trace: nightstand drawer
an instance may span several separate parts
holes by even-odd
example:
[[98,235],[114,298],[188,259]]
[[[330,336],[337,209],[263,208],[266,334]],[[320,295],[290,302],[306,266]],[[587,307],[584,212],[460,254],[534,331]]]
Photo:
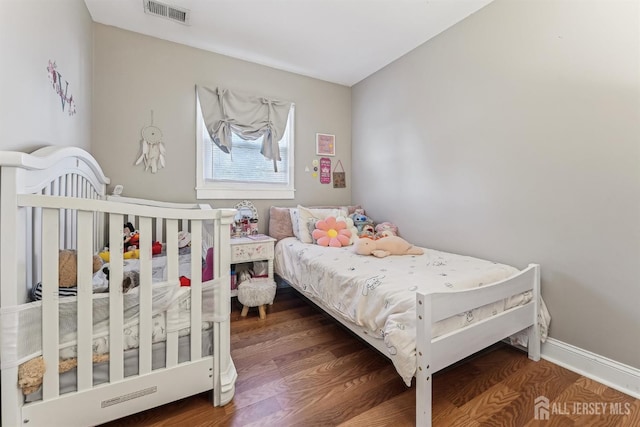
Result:
[[274,243],[271,241],[262,241],[258,242],[255,242],[243,244],[231,244],[231,263],[238,263],[243,262],[264,260],[273,259],[274,253]]

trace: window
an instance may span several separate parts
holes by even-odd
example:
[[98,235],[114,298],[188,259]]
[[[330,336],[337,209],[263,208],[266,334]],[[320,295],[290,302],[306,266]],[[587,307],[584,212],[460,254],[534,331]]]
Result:
[[275,170],[273,161],[266,158],[261,154],[262,137],[252,141],[243,139],[236,134],[232,134],[232,148],[230,153],[223,152],[212,140],[206,128],[198,100],[196,110],[197,169],[197,185],[196,190],[198,199],[294,199],[294,104],[291,105],[284,134],[279,143],[279,148],[281,160],[277,162],[277,172]]

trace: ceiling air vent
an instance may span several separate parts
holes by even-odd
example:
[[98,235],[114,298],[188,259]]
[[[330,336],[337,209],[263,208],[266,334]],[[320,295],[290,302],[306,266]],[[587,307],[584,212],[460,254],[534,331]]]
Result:
[[143,0],[144,12],[148,14],[163,17],[182,24],[189,25],[189,17],[190,13],[189,10],[174,6],[169,5],[153,0]]

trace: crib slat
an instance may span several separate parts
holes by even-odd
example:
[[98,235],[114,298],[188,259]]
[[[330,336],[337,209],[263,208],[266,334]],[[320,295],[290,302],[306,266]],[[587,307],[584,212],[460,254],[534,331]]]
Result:
[[[35,254],[34,245],[34,233],[33,235],[34,227],[34,208],[29,207],[25,208],[26,224],[28,228],[27,235],[25,236],[26,254]],[[37,282],[37,268],[34,267],[34,255],[26,258],[26,280],[27,286],[34,286]]]
[[163,237],[163,219],[159,217],[158,217],[156,218],[155,219],[155,240],[160,242],[164,242],[165,241]]
[[[73,216],[74,210],[70,209],[66,209],[64,217],[63,232],[65,239],[63,243],[63,248],[68,249],[76,249],[75,242],[72,235],[73,223]],[[66,183],[65,195],[69,197],[75,197],[74,184],[74,180],[75,176],[68,173]]]
[[77,269],[78,283],[77,306],[77,351],[78,365],[77,369],[78,379],[77,387],[79,391],[90,389],[93,385],[92,374],[92,350],[93,308],[92,296],[93,292],[92,281],[92,253],[93,241],[91,232],[93,227],[93,212],[85,211],[78,211],[77,216],[77,224],[80,235],[88,236],[77,241]]
[[42,223],[42,209],[38,207],[33,207],[33,225],[31,229],[33,234],[33,253],[32,262],[35,270],[33,280],[31,283],[32,286],[42,281],[42,271],[37,267],[41,265],[42,243],[42,227],[40,226]]
[[[167,247],[166,251],[167,257],[167,280],[171,283],[175,283],[175,286],[179,286],[178,244],[178,220],[170,219],[166,219],[166,239]],[[177,365],[178,361],[178,331],[169,331],[167,327],[166,352],[166,367],[169,368]],[[167,311],[167,326],[177,321],[179,314],[178,307],[174,306]]]
[[202,221],[191,221],[191,237],[192,241],[191,248],[191,305],[191,330],[190,345],[191,343],[190,358],[191,361],[197,360],[201,358],[202,348],[201,342],[202,336],[201,332],[202,316]]
[[110,263],[109,286],[109,309],[110,313],[109,322],[109,368],[110,382],[115,382],[121,380],[123,376],[123,308],[122,279],[123,280],[123,231],[124,216],[121,214],[109,214],[109,221]]
[[179,277],[178,274],[178,270],[179,266],[178,261],[178,221],[173,219],[166,219],[166,233],[167,231],[166,242],[167,268],[167,280],[177,282]]
[[[70,216],[71,214],[70,223],[71,224],[70,235],[71,243],[73,248],[77,248],[77,210],[70,210]],[[81,184],[80,176],[74,173],[73,178],[72,190],[74,197],[81,197]]]
[[[59,357],[58,352],[59,332],[58,327],[59,323],[58,302],[58,293],[59,227],[60,215],[58,209],[43,209],[42,216],[43,239],[42,246],[45,254],[52,254],[42,258],[43,279],[42,284],[42,327],[43,357],[45,361],[57,361]],[[54,363],[48,365],[43,376],[43,400],[51,399],[59,396],[59,388],[58,365]]]
[[152,366],[152,260],[151,244],[152,228],[152,218],[141,217],[139,226],[140,238],[140,266],[139,277],[140,281],[139,290],[140,305],[139,320],[139,373],[142,375],[151,372]]
[[[51,195],[56,196],[64,195],[66,187],[66,180],[63,175],[56,180],[52,184],[51,191]],[[60,209],[59,226],[59,249],[63,249],[65,240],[64,229],[64,218],[66,213],[66,209]]]

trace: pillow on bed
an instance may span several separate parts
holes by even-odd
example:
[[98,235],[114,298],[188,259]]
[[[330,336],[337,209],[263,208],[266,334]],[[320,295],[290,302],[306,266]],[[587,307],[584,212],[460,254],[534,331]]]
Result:
[[[297,210],[297,227],[298,231],[297,236],[300,241],[304,243],[313,243],[313,239],[310,231],[309,230],[309,220],[322,220],[329,216],[337,217],[340,216],[348,216],[347,211],[340,209],[324,209],[308,208],[298,205]],[[294,235],[296,225],[294,223]]]
[[347,206],[314,206],[311,208],[322,209],[340,209],[348,211],[348,215],[354,214],[357,209],[362,209],[361,205],[351,205]]
[[329,216],[325,219],[316,222],[316,227],[312,233],[312,236],[317,245],[324,246],[338,247],[347,246],[351,243],[351,233],[347,228],[347,223],[342,220],[336,220],[334,216]]
[[[299,230],[301,225],[307,229],[311,228],[309,232],[309,237],[315,227],[315,223],[311,224],[307,221],[301,223],[298,208],[277,207],[273,207],[270,212],[269,235],[279,240],[286,237],[290,237],[294,236],[300,240],[300,235]],[[306,208],[312,210],[329,210],[333,211],[338,210],[347,211],[348,215],[354,213],[356,209],[361,209],[361,205],[354,205],[352,206],[322,206]],[[313,216],[315,220],[323,219],[325,215],[321,215],[317,217]],[[272,218],[276,219],[272,226]],[[305,237],[307,233],[303,233]]]
[[294,236],[292,221],[291,222],[290,208],[270,206],[269,215],[269,226],[268,231],[270,236],[278,240],[288,237]]

